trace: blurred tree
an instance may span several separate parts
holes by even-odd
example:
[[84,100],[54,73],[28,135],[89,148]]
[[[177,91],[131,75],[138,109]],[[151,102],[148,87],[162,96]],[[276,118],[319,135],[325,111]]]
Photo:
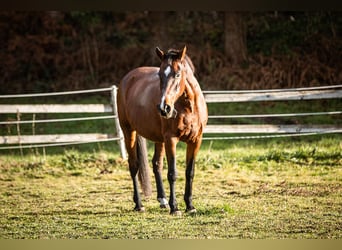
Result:
[[153,46],[160,46],[163,50],[167,40],[166,33],[166,25],[167,13],[163,11],[151,11],[150,13],[149,11],[150,21],[150,25],[152,33],[152,42]]
[[158,66],[160,62],[155,53],[155,45],[166,51],[169,47],[179,48],[187,44],[189,54],[194,62],[198,76],[205,89],[247,89],[303,87],[324,84],[335,84],[342,81],[342,41],[341,37],[342,23],[342,13],[336,11],[328,12],[234,12],[200,11],[170,12],[142,11],[138,12],[58,11],[30,12],[2,11],[0,15],[0,94],[6,94],[32,92],[58,91],[93,88],[119,82],[124,74],[133,68],[146,65]]
[[167,44],[169,40],[167,34],[167,19],[168,15],[167,12],[163,11],[152,11],[148,13],[150,23],[151,33],[152,33],[151,40],[151,46],[150,50],[151,54],[151,60],[153,65],[155,65],[159,64],[159,59],[156,57],[154,48],[158,46],[160,48],[165,51],[169,45],[170,44]]
[[243,18],[243,14],[239,12],[224,12],[224,51],[227,58],[232,64],[236,66],[240,65],[247,60],[246,29]]

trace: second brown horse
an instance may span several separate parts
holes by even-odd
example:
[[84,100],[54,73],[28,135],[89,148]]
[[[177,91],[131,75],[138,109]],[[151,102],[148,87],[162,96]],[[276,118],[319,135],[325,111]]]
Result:
[[[144,211],[138,188],[138,174],[141,178],[143,192],[148,195],[152,192],[148,175],[146,147],[142,137],[155,142],[155,149],[152,161],[157,189],[157,197],[161,207],[170,206],[170,214],[181,214],[177,205],[175,190],[175,183],[177,174],[176,165],[176,146],[179,141],[185,142],[187,146],[186,155],[186,180],[184,198],[186,205],[186,212],[196,212],[192,202],[192,187],[195,168],[195,159],[202,141],[202,134],[208,118],[207,106],[198,82],[194,75],[194,68],[190,59],[186,54],[186,47],[180,50],[171,49],[165,52],[156,47],[156,53],[161,61],[160,67],[140,67],[129,72],[121,81],[117,96],[118,113],[120,124],[124,134],[130,173],[133,180],[135,211]],[[167,177],[170,187],[170,194],[169,201],[167,201],[162,180],[163,158],[166,152],[168,168]]]

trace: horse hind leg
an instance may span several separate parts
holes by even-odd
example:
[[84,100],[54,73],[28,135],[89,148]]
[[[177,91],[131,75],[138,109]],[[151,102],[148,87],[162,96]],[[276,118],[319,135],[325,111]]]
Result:
[[138,185],[138,178],[137,174],[139,169],[139,165],[137,151],[136,149],[137,145],[137,136],[135,131],[124,131],[125,138],[125,142],[128,155],[128,159],[129,169],[133,184],[133,200],[135,204],[134,210],[137,211],[143,211],[145,210],[142,204],[139,192]]
[[162,143],[155,143],[155,148],[153,158],[152,157],[153,170],[155,178],[157,190],[157,199],[160,203],[160,207],[163,208],[168,208],[168,201],[167,201],[165,193],[162,179],[163,161],[165,151],[164,148],[164,144]]

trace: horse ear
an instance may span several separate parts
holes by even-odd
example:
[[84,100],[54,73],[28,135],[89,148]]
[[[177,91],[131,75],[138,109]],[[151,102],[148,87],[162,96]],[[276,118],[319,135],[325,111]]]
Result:
[[164,52],[160,49],[158,48],[160,47],[156,47],[156,53],[161,60],[165,59],[164,58]]
[[180,57],[179,57],[181,61],[185,58],[187,48],[185,47],[187,46],[184,46],[180,54],[179,53]]

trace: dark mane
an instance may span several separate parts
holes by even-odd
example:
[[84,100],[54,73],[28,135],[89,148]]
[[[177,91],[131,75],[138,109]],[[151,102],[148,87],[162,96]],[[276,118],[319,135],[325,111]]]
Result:
[[[176,49],[171,49],[173,48],[169,49],[165,55],[165,58],[173,60],[177,60],[179,56],[179,53],[181,53],[181,51]],[[194,74],[195,72],[195,68],[192,61],[188,55],[186,55],[185,58],[185,60],[188,64],[193,72]]]
[[171,59],[174,60],[178,58],[179,54],[181,51],[176,49],[171,49],[173,48],[170,49],[166,52],[165,56],[167,59]]

